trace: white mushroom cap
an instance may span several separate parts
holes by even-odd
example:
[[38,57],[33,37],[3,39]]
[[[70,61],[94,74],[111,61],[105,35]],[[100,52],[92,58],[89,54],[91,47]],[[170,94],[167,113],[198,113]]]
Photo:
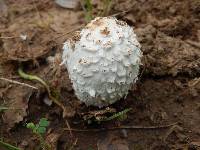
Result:
[[81,32],[76,32],[74,36],[70,39],[64,43],[63,59],[63,63],[65,63],[69,73],[69,77],[71,78],[75,92],[78,98],[87,105],[92,105],[100,107],[106,106],[111,104],[123,97],[126,96],[132,84],[136,82],[139,72],[140,60],[142,53],[140,50],[140,45],[132,28],[122,21],[120,21],[113,17],[98,17],[90,22]]

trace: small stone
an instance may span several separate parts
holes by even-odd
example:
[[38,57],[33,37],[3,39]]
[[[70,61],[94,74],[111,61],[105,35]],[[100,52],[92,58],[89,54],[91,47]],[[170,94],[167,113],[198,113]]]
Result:
[[128,136],[127,130],[126,129],[122,129],[121,131],[122,135],[122,137],[127,138]]
[[78,6],[78,5],[80,1],[81,0],[56,0],[55,3],[64,8],[72,8],[70,9],[75,8]]
[[43,100],[46,105],[51,106],[52,104],[52,100],[50,100],[48,96],[45,96],[44,100]]

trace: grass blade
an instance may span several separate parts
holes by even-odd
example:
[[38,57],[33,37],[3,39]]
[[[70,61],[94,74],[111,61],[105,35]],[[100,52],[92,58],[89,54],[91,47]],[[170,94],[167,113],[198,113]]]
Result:
[[21,150],[21,149],[14,146],[8,143],[6,143],[2,141],[0,141],[0,146],[1,146],[9,150]]

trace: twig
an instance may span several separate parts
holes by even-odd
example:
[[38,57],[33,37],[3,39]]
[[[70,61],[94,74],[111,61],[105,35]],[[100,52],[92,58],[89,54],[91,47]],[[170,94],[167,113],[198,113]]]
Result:
[[191,84],[189,84],[189,87],[193,87],[197,85],[200,81],[200,78],[194,79],[195,81]]
[[1,35],[0,39],[9,39],[20,38],[19,36],[6,37],[2,37]]
[[77,30],[81,29],[83,26],[82,24],[81,26],[80,26],[69,31],[58,36],[53,39],[55,40],[69,34],[76,31]]
[[66,120],[67,128],[67,129],[70,133],[71,138],[73,136],[71,127],[68,121],[69,120]]
[[3,142],[5,141],[0,140],[0,145],[7,149],[14,150],[21,150],[21,149],[12,145],[8,143]]
[[[131,130],[136,129],[144,129],[148,130],[161,129],[167,128],[175,125],[178,124],[177,121],[176,123],[168,124],[169,125],[155,126],[147,126],[149,127],[143,126],[124,126],[116,127],[108,128],[92,129],[76,129],[72,128],[70,129],[71,131],[82,132],[91,132],[89,131],[93,132],[97,132],[104,131],[112,130],[127,129],[131,129],[129,130],[133,129]],[[69,129],[65,128],[64,129],[65,131],[69,131]]]
[[108,17],[115,17],[120,15],[124,15],[131,11],[133,9],[129,9],[129,10],[122,11],[111,15]]
[[38,91],[38,88],[34,86],[24,83],[12,80],[5,78],[1,77],[0,80],[6,81],[11,83],[21,85],[27,87],[34,88],[32,89],[37,89]]
[[171,134],[175,131],[175,132],[179,130],[180,130],[180,126],[176,125],[173,126],[169,129],[164,137],[164,141],[166,141],[166,140],[170,135]]
[[0,112],[2,112],[8,110],[22,110],[22,108],[9,107],[1,106],[0,107]]
[[197,48],[200,48],[200,43],[195,42],[190,40],[187,40],[186,42],[191,45]]
[[68,150],[73,150],[74,148],[77,144],[78,138],[76,138],[72,145]]

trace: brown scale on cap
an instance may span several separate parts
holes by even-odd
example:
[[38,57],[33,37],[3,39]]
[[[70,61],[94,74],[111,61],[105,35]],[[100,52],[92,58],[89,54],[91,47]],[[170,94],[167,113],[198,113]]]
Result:
[[123,21],[117,20],[116,21],[116,22],[118,25],[125,26],[127,25],[127,23]]
[[104,23],[100,20],[103,18],[99,18],[92,22],[93,25],[99,26],[103,24]]
[[102,46],[107,47],[111,47],[112,46],[112,42],[110,41],[109,41]]
[[82,57],[79,61],[79,64],[88,64],[89,62],[83,58]]
[[92,33],[88,33],[86,36],[87,39],[91,34]]
[[96,44],[100,44],[101,42],[101,40],[97,40],[96,43]]
[[76,42],[80,40],[81,36],[80,35],[80,31],[76,31],[72,37],[72,40]]
[[110,32],[106,26],[105,29],[101,30],[101,34],[108,36]]
[[128,50],[128,54],[131,55],[131,51],[133,50],[129,49]]
[[71,47],[73,52],[75,49],[75,41],[71,38],[72,39],[68,39],[70,45]]
[[75,43],[80,40],[81,36],[80,35],[80,31],[76,31],[74,34],[69,40],[71,46],[73,51],[74,51],[75,47]]
[[86,27],[84,28],[93,30],[97,27],[103,25],[103,23],[101,19],[103,18],[99,18],[97,19],[94,21],[93,21],[86,26]]

